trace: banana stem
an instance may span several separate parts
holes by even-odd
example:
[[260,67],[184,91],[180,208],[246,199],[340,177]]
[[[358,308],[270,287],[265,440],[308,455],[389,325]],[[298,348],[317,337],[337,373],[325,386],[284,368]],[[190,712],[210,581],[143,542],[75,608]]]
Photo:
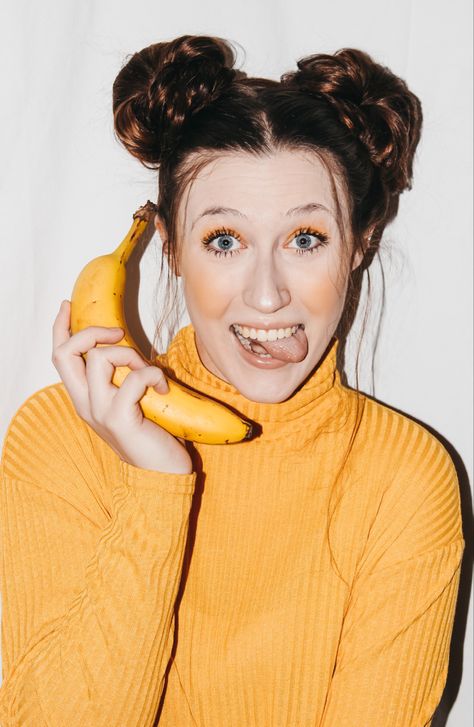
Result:
[[149,199],[146,204],[139,208],[133,215],[133,222],[125,237],[116,249],[112,254],[119,258],[120,264],[125,265],[139,240],[150,222],[157,211],[157,206],[152,202]]

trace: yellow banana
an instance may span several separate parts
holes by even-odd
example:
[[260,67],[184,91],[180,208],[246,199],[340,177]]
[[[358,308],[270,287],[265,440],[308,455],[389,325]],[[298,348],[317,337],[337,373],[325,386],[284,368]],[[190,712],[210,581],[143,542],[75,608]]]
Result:
[[[133,222],[125,238],[113,252],[93,259],[83,268],[76,280],[71,296],[71,331],[73,335],[87,326],[121,327],[125,335],[116,345],[129,346],[139,351],[126,324],[123,305],[126,280],[126,265],[131,253],[156,211],[156,206],[150,200],[133,214]],[[168,394],[160,394],[149,386],[139,403],[144,415],[177,437],[201,443],[218,444],[237,442],[250,438],[253,434],[251,421],[242,418],[225,405],[166,376],[169,389]],[[119,387],[131,369],[126,366],[115,367],[112,382]],[[82,354],[85,360],[88,354]]]

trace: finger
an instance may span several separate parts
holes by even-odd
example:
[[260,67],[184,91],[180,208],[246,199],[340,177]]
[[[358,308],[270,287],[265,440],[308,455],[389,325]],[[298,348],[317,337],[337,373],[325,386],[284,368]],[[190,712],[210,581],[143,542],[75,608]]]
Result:
[[54,325],[55,334],[59,339],[64,338],[62,341],[58,340],[58,345],[53,348],[53,357],[59,360],[70,356],[75,355],[81,358],[82,354],[86,354],[99,343],[105,345],[111,341],[115,342],[123,338],[124,334],[123,329],[117,328],[98,326],[89,326],[79,331],[73,335],[64,336],[65,326],[63,319],[59,313]]
[[[123,338],[123,331],[105,327],[92,326],[84,329],[72,336],[68,336],[67,340],[60,344],[53,351],[53,362],[65,385],[78,412],[82,415],[89,410],[89,396],[86,366],[82,353],[90,353],[90,349],[94,349],[97,343],[112,344]],[[58,325],[60,336],[62,322],[60,317]]]
[[127,366],[133,371],[144,368],[148,365],[135,349],[125,346],[107,346],[89,350],[87,357],[86,376],[87,380],[91,413],[99,421],[105,415],[117,393],[118,387],[112,383],[114,371],[117,366]]
[[[132,413],[135,417],[138,413],[143,419],[143,413],[138,403],[146,393],[149,388],[153,388],[159,393],[168,393],[169,389],[165,375],[162,369],[156,366],[145,365],[145,367],[130,372],[126,377],[121,385],[117,394],[114,398],[109,413],[115,421],[125,422],[128,416]],[[132,405],[136,405],[134,410]]]
[[53,350],[63,343],[70,339],[70,334],[69,330],[70,322],[70,306],[69,301],[63,300],[60,306],[59,310],[53,323],[52,332],[53,330]]

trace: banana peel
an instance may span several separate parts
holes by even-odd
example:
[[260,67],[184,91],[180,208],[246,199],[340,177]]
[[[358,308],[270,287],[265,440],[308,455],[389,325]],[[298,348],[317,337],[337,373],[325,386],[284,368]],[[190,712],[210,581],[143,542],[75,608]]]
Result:
[[[95,258],[88,262],[79,274],[75,282],[71,296],[71,334],[90,326],[121,327],[125,336],[116,344],[133,348],[142,355],[129,330],[124,316],[124,297],[126,281],[126,264],[133,250],[156,213],[156,205],[149,201],[134,213],[132,225],[123,240],[113,252]],[[239,442],[251,438],[254,432],[252,422],[240,416],[224,404],[165,375],[170,391],[165,394],[158,393],[153,387],[149,387],[139,402],[144,416],[176,436],[189,441],[211,444],[223,444]],[[114,368],[112,383],[119,388],[131,369],[125,365]],[[87,352],[82,357],[87,360]]]

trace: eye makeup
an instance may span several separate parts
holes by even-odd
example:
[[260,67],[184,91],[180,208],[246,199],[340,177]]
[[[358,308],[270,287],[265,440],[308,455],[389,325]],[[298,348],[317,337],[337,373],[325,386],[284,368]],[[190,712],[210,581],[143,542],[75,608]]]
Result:
[[[201,242],[206,251],[212,253],[217,256],[224,256],[238,254],[241,250],[217,250],[209,246],[217,237],[233,237],[241,242],[241,236],[234,230],[228,227],[214,228],[202,238]],[[319,240],[319,244],[311,248],[303,248],[295,250],[298,254],[313,253],[329,242],[329,237],[326,233],[316,229],[310,225],[305,227],[300,227],[291,234],[290,241],[295,237],[304,235],[309,236],[314,236]]]

